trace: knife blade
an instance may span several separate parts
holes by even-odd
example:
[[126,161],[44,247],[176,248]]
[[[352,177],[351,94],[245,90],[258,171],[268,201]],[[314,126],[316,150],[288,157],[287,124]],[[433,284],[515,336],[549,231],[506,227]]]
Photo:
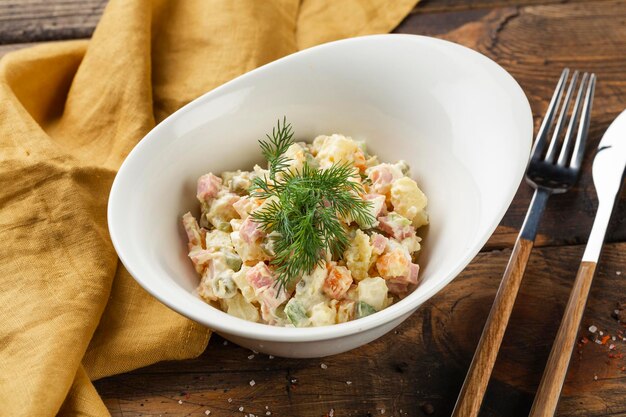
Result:
[[588,262],[597,262],[600,253],[615,201],[621,185],[626,165],[626,109],[611,124],[601,140],[594,160],[592,169],[594,185],[596,189],[599,202],[598,208],[594,222],[582,260]]
[[530,417],[552,417],[556,409],[584,311],[597,264],[615,202],[621,186],[626,166],[626,109],[610,125],[600,142],[592,167],[593,181],[598,195],[599,205],[585,251],[558,331],[530,412]]

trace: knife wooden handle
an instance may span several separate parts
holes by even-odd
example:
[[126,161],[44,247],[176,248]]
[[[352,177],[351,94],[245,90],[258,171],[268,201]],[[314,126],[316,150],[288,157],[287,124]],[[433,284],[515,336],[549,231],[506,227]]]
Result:
[[529,257],[534,244],[533,241],[519,237],[516,242],[484,328],[476,351],[457,401],[452,417],[474,417],[478,414],[488,383],[514,304]]
[[554,343],[530,413],[530,417],[550,417],[554,415],[565,378],[573,349],[593,278],[596,267],[596,262],[583,261],[580,266],[577,275],[563,318]]

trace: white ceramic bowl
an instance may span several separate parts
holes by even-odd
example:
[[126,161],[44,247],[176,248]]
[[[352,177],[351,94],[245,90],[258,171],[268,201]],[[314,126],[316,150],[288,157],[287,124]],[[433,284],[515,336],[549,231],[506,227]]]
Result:
[[[519,85],[504,69],[479,53],[453,43],[426,37],[406,35],[379,35],[334,42],[299,52],[250,72],[194,100],[154,128],[129,154],[113,183],[107,210],[111,238],[122,262],[143,288],[169,307],[214,330],[235,343],[265,353],[289,357],[320,357],[346,351],[367,343],[392,330],[453,279],[479,251],[504,215],[522,178],[530,149],[533,126],[529,104]],[[262,160],[257,142],[284,114],[293,125],[297,139],[311,139],[319,134],[342,133],[367,142],[368,149],[384,161],[406,160],[412,168],[412,175],[429,198],[428,210],[431,221],[420,258],[422,283],[410,296],[380,312],[349,323],[315,328],[282,328],[240,320],[212,307],[193,294],[199,280],[186,254],[186,239],[180,225],[180,215],[189,210],[199,213],[194,191],[197,178],[204,173],[250,168]]]

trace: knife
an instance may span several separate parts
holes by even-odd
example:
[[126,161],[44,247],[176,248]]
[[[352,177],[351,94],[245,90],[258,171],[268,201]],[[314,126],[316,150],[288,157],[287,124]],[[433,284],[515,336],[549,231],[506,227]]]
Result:
[[626,166],[626,109],[613,122],[606,131],[599,145],[593,164],[593,181],[598,195],[599,205],[588,241],[561,324],[554,343],[530,413],[530,417],[550,417],[554,415],[565,377],[594,274],[615,202],[619,193]]

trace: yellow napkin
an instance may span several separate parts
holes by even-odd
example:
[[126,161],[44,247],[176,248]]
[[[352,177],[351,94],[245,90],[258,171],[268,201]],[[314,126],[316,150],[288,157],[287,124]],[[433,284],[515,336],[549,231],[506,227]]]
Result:
[[107,198],[114,175],[128,152],[159,121],[194,98],[247,71],[298,50],[334,39],[390,31],[417,4],[417,0],[188,0],[182,1],[112,0],[91,40],[53,43],[9,53],[0,62],[0,296],[0,414],[8,416],[104,416],[109,414],[90,381],[160,361],[196,357],[206,348],[210,331],[170,310],[145,293],[120,264],[108,236],[106,217]]

